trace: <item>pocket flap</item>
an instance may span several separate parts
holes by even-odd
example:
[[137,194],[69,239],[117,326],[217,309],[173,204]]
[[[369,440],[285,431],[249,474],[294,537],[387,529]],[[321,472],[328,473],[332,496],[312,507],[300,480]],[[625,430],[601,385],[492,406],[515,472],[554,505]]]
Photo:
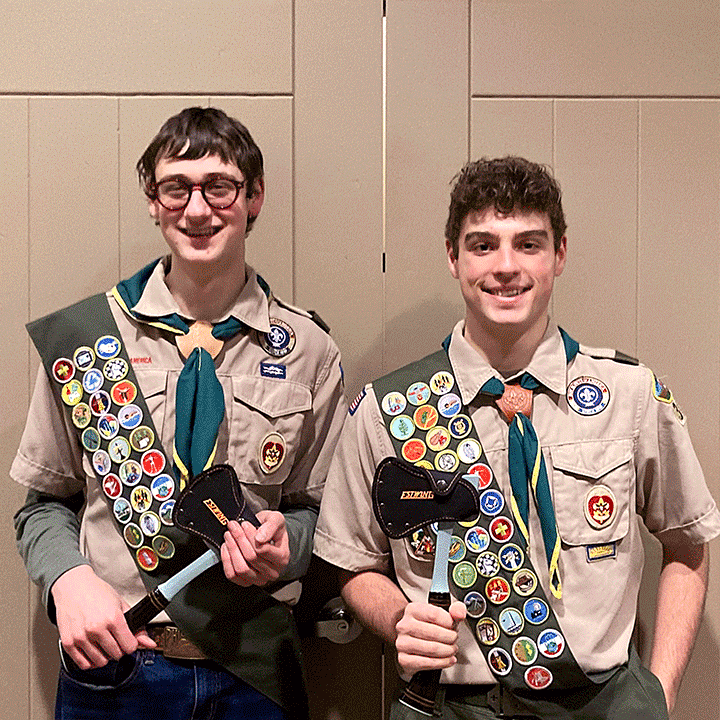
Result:
[[564,472],[590,478],[596,480],[631,460],[633,456],[633,449],[632,438],[617,440],[596,440],[552,447],[550,449],[553,467]]
[[251,376],[241,376],[233,378],[233,390],[235,399],[248,405],[269,417],[274,418],[310,410],[312,406],[312,394],[309,387],[293,381]]

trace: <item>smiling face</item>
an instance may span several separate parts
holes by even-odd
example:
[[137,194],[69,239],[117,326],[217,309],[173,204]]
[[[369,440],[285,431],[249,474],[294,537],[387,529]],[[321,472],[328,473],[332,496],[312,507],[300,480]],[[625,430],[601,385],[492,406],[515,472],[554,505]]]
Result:
[[[255,217],[260,211],[264,197],[264,188],[262,182],[258,180],[253,197],[247,198],[245,188],[241,189],[235,202],[228,208],[221,210],[210,208],[199,189],[194,190],[186,207],[176,211],[165,209],[156,199],[148,198],[150,214],[158,223],[176,264],[186,267],[218,272],[230,268],[244,268],[248,215]],[[179,179],[194,185],[212,178],[227,178],[241,182],[245,179],[236,165],[223,162],[218,155],[208,155],[194,160],[172,159],[164,158],[158,161],[155,170],[155,183],[170,179]]]
[[469,213],[463,221],[456,257],[448,240],[446,244],[451,274],[458,280],[466,306],[466,321],[465,334],[477,347],[486,348],[488,343],[508,348],[524,339],[535,345],[539,343],[547,325],[549,304],[555,278],[563,272],[566,256],[566,239],[562,238],[559,249],[555,251],[551,223],[546,213],[515,211],[509,215],[498,214],[492,207],[482,211]]

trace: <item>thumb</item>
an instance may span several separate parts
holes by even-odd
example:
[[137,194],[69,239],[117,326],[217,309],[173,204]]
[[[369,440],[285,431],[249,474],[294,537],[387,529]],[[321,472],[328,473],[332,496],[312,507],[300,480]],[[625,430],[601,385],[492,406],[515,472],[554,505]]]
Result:
[[466,616],[466,607],[464,602],[458,601],[454,601],[450,606],[448,610],[453,620],[456,624],[464,620]]

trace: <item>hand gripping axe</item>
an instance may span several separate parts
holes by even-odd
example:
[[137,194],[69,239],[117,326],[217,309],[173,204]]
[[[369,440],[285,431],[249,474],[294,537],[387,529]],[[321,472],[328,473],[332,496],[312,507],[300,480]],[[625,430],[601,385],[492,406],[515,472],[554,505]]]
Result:
[[[397,539],[408,536],[424,526],[437,523],[437,535],[432,579],[428,602],[447,610],[451,602],[448,581],[448,560],[454,523],[459,520],[477,517],[479,513],[479,497],[475,486],[459,473],[455,475],[416,466],[396,457],[386,457],[377,467],[372,488],[373,511],[384,533],[390,538]],[[423,670],[415,673],[399,699],[402,703],[423,714],[432,715],[441,674],[441,670]]]

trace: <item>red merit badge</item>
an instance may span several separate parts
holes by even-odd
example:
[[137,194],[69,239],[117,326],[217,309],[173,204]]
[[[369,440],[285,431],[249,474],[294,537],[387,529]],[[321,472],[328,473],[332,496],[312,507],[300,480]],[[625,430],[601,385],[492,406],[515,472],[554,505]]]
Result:
[[259,454],[259,461],[262,471],[266,474],[270,474],[276,471],[282,464],[285,458],[286,450],[286,442],[282,435],[278,433],[269,433],[261,442]]
[[476,463],[468,469],[467,474],[473,475],[477,476],[478,484],[478,489],[481,490],[486,488],[490,485],[493,476],[492,471],[489,466],[483,463]]
[[616,503],[614,495],[608,486],[598,485],[589,490],[586,495],[584,509],[585,516],[588,522],[593,528],[600,529],[610,524],[615,517],[616,507]]
[[525,680],[528,686],[537,690],[547,688],[552,682],[553,678],[552,674],[548,669],[541,666],[534,666],[525,671]]
[[402,447],[401,454],[408,462],[415,463],[422,459],[425,456],[427,448],[425,444],[422,440],[415,438],[417,439],[411,439],[405,442]]

